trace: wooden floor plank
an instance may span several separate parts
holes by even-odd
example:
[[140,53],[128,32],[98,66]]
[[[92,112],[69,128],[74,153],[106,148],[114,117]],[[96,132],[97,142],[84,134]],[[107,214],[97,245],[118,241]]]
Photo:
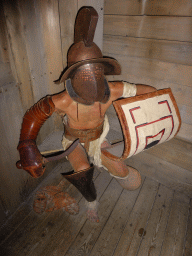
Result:
[[[38,252],[39,248],[43,247],[49,240],[53,234],[57,232],[59,226],[63,224],[63,220],[67,221],[68,217],[69,219],[69,214],[61,209],[60,210],[49,213],[45,213],[44,218],[38,226],[31,232],[30,233],[22,244],[22,248],[21,246],[20,249],[19,255],[22,256],[27,255],[32,253],[32,256],[34,250]],[[81,200],[82,196],[74,186],[65,179],[62,178],[64,182],[65,183],[69,185],[63,188],[63,190],[69,194],[71,196],[76,199],[77,203]],[[97,169],[94,173],[94,180],[100,173]]]
[[150,179],[146,178],[143,185],[139,195],[130,216],[123,233],[114,254],[116,256],[123,256],[128,255],[132,256],[137,254],[136,253],[139,247],[142,237],[140,236],[140,232],[146,227],[147,221],[150,215],[152,207],[158,191],[159,185],[158,183]]
[[54,185],[59,183],[62,178],[62,177],[60,174],[61,167],[62,168],[69,168],[69,165],[65,162],[66,163],[61,163],[57,165],[49,176],[45,178],[37,188],[30,196],[27,201],[22,204],[7,223],[1,228],[0,233],[0,241],[4,242],[3,241],[8,238],[15,229],[21,225],[24,220],[30,213],[32,209],[31,205],[32,205],[33,196],[36,190],[38,190],[40,187],[48,185]]
[[31,211],[31,206],[29,205],[23,204],[14,214],[6,225],[1,228],[0,235],[0,244],[2,244],[7,237],[19,227],[19,226],[30,213]]
[[[52,212],[47,216],[39,227],[37,227],[34,233],[29,235],[27,239],[27,246],[22,250],[21,255],[33,255],[37,254],[42,255],[38,253],[41,252],[42,248],[47,244],[58,230],[60,226],[62,226],[63,222],[68,220],[70,215],[66,212],[61,209],[62,210]],[[76,188],[71,184],[69,188],[65,191],[69,193],[69,195],[76,199],[76,200],[79,204],[79,202],[82,198],[82,196]],[[98,177],[100,173],[98,170],[94,173],[94,179]]]
[[141,187],[140,188],[134,191],[129,191],[124,189],[113,211],[102,232],[93,248],[93,249],[90,254],[90,256],[102,256],[100,255],[110,256],[113,254],[114,250],[116,247],[120,237],[121,236],[125,226],[125,224],[132,210],[139,193],[140,193]]
[[[145,175],[142,187],[135,191],[129,191],[123,190],[107,172],[95,172],[94,177],[97,177],[95,182],[100,202],[99,209],[100,219],[100,223],[91,223],[86,220],[86,215],[85,200],[77,190],[70,183],[66,182],[64,189],[68,190],[69,194],[80,200],[80,211],[78,215],[74,216],[60,210],[42,215],[38,215],[31,210],[32,198],[28,201],[29,213],[22,221],[19,226],[19,210],[12,221],[13,225],[9,231],[11,231],[10,235],[4,240],[0,247],[1,256],[40,256],[44,255],[49,256],[77,256],[124,256],[128,255],[147,256],[182,256],[192,256],[192,202],[187,195],[190,190],[186,185],[191,186],[191,172],[186,170],[155,155],[143,152],[125,162],[137,168]],[[59,184],[60,176],[55,176],[51,181],[55,185]],[[47,185],[52,185],[49,180]],[[177,191],[185,192],[183,194]],[[184,191],[185,187],[188,192]]]
[[192,198],[190,201],[190,207],[189,216],[188,223],[187,232],[186,241],[185,245],[184,256],[191,256],[192,254]]
[[[63,221],[61,225],[57,226],[57,232],[53,233],[51,233],[51,235],[50,239],[46,241],[47,242],[35,248],[35,250],[31,251],[28,255],[32,256],[37,255],[41,256],[42,255],[51,255],[49,256],[56,255],[64,255],[79,232],[86,221],[86,213],[85,200],[83,197],[79,204],[80,208],[79,214],[74,216],[70,215],[68,219],[63,219]],[[99,199],[105,190],[112,178],[106,171],[102,172],[101,173],[95,181],[95,185],[97,190],[97,200],[100,200]]]
[[166,227],[171,207],[171,205],[173,197],[173,191],[169,189],[162,185],[161,184],[154,205],[146,228],[143,232],[143,239],[137,255],[138,256],[150,255],[151,256],[156,256],[160,254],[165,232]]
[[[36,230],[40,228],[45,219],[48,217],[49,213],[45,213],[41,215],[35,213],[32,209],[33,199],[33,194],[26,203],[27,205],[31,210],[29,215],[23,220],[15,231],[9,236],[7,238],[4,242],[0,248],[6,252],[11,256],[12,255],[20,255],[24,249],[28,244],[28,238],[31,238],[33,233],[37,231]],[[56,171],[48,177],[42,182],[41,187],[43,187],[49,185],[58,185],[59,183],[63,178],[60,174],[61,170],[62,167],[67,165],[65,164],[60,164],[62,165],[58,165]],[[63,190],[67,190],[67,189],[70,185],[70,184],[67,180],[63,185]],[[41,188],[39,187],[38,191]]]
[[186,233],[187,224],[189,209],[189,198],[182,194],[178,193],[175,192],[173,200],[172,207],[169,218],[167,228],[165,234],[164,240],[161,253],[160,255],[163,256],[168,255],[175,256],[179,256],[183,255],[185,237]]
[[37,214],[33,211],[31,211],[29,215],[27,217],[22,223],[15,231],[1,246],[0,249],[1,252],[3,252],[3,255],[16,256],[23,247],[20,247],[23,241],[24,243],[25,241],[25,239],[32,230],[36,228],[36,226],[40,225],[44,218],[44,216],[37,216]]
[[[112,211],[123,189],[122,188],[114,178],[112,181],[105,192],[100,200],[99,211],[100,220],[99,223],[90,223],[88,220],[85,224],[76,238],[74,242],[65,255],[68,256],[74,255],[83,256],[87,255],[86,256],[90,255],[90,251],[91,251],[96,241]],[[62,247],[60,251],[62,252]]]
[[[34,250],[38,252],[39,248],[41,248],[50,238],[53,233],[57,231],[59,226],[63,224],[63,219],[67,220],[69,218],[69,214],[63,210],[61,208],[60,210],[51,212],[49,213],[45,213],[44,218],[41,223],[32,230],[28,235],[25,240],[21,245],[20,248],[19,255],[22,256],[31,255],[29,254],[36,255],[32,253]],[[74,186],[70,185],[69,189],[66,190],[78,203],[82,197],[80,193],[77,193],[76,188],[75,190]]]

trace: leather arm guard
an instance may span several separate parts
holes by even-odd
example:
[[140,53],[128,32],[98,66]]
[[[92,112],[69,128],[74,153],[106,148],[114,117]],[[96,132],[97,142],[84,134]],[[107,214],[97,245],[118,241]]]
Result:
[[[23,120],[23,121],[21,129],[20,138],[19,144],[17,148],[20,154],[20,161],[22,168],[28,172],[31,176],[36,178],[42,176],[45,170],[44,166],[43,165],[43,158],[38,149],[36,145],[36,139],[38,134],[41,127],[44,123],[53,113],[55,109],[54,103],[53,102],[50,96],[46,96],[46,97],[42,99],[31,107],[25,114]],[[17,166],[18,168],[18,163]]]

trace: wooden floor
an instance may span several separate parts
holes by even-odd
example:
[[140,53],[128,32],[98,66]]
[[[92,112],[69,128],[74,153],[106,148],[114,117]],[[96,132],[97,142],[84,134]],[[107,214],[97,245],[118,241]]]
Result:
[[[157,152],[163,150],[161,157],[157,157],[156,150],[150,150],[146,153],[142,153],[128,161],[130,165],[140,168],[142,175],[142,185],[137,191],[127,191],[121,188],[117,181],[109,175],[106,171],[96,170],[94,176],[99,202],[99,209],[100,223],[91,223],[86,218],[86,209],[84,205],[85,200],[76,189],[66,181],[64,188],[70,195],[74,196],[79,203],[80,207],[80,211],[78,215],[72,216],[62,210],[57,211],[40,215],[35,214],[32,209],[32,198],[18,210],[16,214],[1,232],[1,237],[2,242],[0,248],[1,255],[16,256],[44,256],[48,255],[53,256],[89,256],[123,256],[127,255],[134,256],[192,256],[192,199],[192,175],[190,163],[191,152],[188,159],[183,159],[179,162],[179,156],[175,153],[175,160],[171,158],[167,159],[169,153],[158,146]],[[59,163],[55,171],[40,185],[44,186],[48,184],[58,184],[61,179],[60,171],[70,169],[69,162]],[[174,139],[171,143],[180,143],[180,147],[177,145],[177,150],[181,149],[184,145],[180,142]],[[185,174],[185,181],[182,174]]]

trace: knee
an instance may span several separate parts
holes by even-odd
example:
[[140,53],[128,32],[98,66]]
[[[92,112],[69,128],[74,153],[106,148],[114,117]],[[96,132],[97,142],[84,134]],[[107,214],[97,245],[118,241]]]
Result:
[[115,176],[121,177],[125,177],[127,176],[129,172],[128,168],[123,161],[114,161],[110,159],[102,154],[101,158],[102,160],[102,164],[108,169],[109,173],[110,173]]
[[89,161],[87,157],[87,155],[84,149],[81,145],[78,145],[73,152],[68,155],[68,159],[71,165],[75,172],[77,172],[81,171],[90,167],[90,165]]

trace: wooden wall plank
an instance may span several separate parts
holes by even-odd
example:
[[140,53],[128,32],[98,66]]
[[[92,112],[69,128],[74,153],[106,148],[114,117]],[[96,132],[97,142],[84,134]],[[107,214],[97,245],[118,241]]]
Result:
[[[10,75],[15,78],[16,81],[17,79],[17,75],[14,61],[13,60],[13,56],[11,47],[10,43],[9,38],[7,27],[4,10],[3,5],[2,5],[0,9],[0,31],[0,54],[1,58],[0,62],[4,64],[5,65],[4,68],[2,69],[2,64],[0,70],[0,71],[1,75],[1,82],[4,77],[6,81],[4,70],[3,70],[5,68],[6,68]],[[2,72],[4,72],[4,73],[1,73]],[[2,82],[1,83],[2,85]]]
[[[192,73],[192,66],[187,66],[176,64],[141,58],[137,58],[118,55],[107,53],[106,52],[103,54],[116,58],[120,63],[122,68],[122,72],[121,76],[111,77],[107,78],[110,80],[122,80],[127,81],[133,83],[140,84],[138,83],[151,85],[159,89],[166,88],[170,85],[180,110],[182,122],[186,124],[191,125],[192,116],[191,107],[191,100],[189,96],[192,92],[190,81],[190,77]],[[185,93],[181,93],[182,90]]]
[[[63,66],[64,68],[67,67],[67,53],[70,46],[72,45],[74,37],[74,27],[76,15],[78,10],[77,1],[78,0],[65,1],[67,0],[60,0],[59,3],[59,10],[60,20],[61,38],[62,50],[63,62]],[[62,70],[60,67],[60,71],[62,72]],[[67,22],[67,27],[66,25]]]
[[126,160],[126,163],[131,166],[139,170],[145,176],[155,180],[160,183],[172,189],[172,190],[176,190],[181,192],[188,196],[192,196],[192,172],[183,168],[179,167],[160,158],[150,154],[146,151],[138,154]]
[[110,15],[104,15],[104,35],[116,35],[121,36],[138,37],[156,39],[172,40],[181,41],[192,41],[191,27],[192,21],[192,17],[182,17],[148,16],[132,16]]
[[4,9],[6,21],[6,23],[8,30],[8,34],[11,46],[12,53],[13,55],[14,65],[16,70],[17,76],[17,82],[19,82],[21,96],[22,98],[22,102],[24,110],[27,110],[29,106],[31,106],[34,102],[31,80],[30,69],[29,71],[29,66],[24,38],[20,14],[17,2],[10,1],[6,1],[5,3],[4,1]]
[[31,80],[34,98],[35,102],[49,93],[49,86],[48,75],[46,74],[47,70],[46,63],[47,61],[45,57],[46,53],[43,42],[43,30],[41,22],[41,15],[34,1],[30,0],[31,1],[19,0],[19,5],[22,21],[23,28],[24,32],[26,48],[28,57],[30,70],[31,74]]
[[8,85],[10,86],[3,87],[5,91],[0,94],[0,109],[1,123],[0,127],[1,131],[0,134],[2,146],[0,156],[1,159],[0,164],[1,196],[5,205],[4,204],[5,211],[9,217],[23,200],[25,200],[31,191],[35,184],[41,181],[41,179],[37,181],[31,178],[25,171],[17,169],[15,164],[19,159],[19,155],[17,149],[19,138],[20,128],[21,124],[20,124],[23,113],[22,108],[20,101],[19,88],[12,84]]
[[[9,217],[20,203],[26,198],[51,170],[51,165],[44,177],[37,180],[32,179],[25,171],[16,169],[15,164],[19,157],[18,151],[16,149],[18,143],[21,124],[24,112],[43,96],[63,90],[63,86],[56,86],[52,81],[58,78],[63,67],[62,61],[59,18],[58,5],[58,1],[37,1],[31,0],[27,1],[13,1],[4,1],[3,4],[5,15],[6,27],[7,31],[2,31],[4,40],[6,40],[5,33],[9,40],[7,44],[10,45],[11,53],[13,56],[12,60],[8,55],[6,61],[11,61],[12,71],[15,67],[16,73],[16,77],[19,88],[12,84],[12,76],[6,76],[5,88],[1,89],[1,96],[4,97],[1,101],[1,120],[3,120],[1,127],[1,134],[2,138],[1,142],[5,145],[1,151],[1,191],[3,207],[7,217]],[[58,128],[64,129],[60,117],[52,116],[42,128],[37,140],[39,144],[49,134]],[[5,83],[1,78],[1,85]],[[3,22],[3,14],[0,21]],[[3,74],[10,72],[10,69]],[[67,21],[64,26],[68,26]],[[59,125],[55,126],[54,123]],[[6,84],[10,82],[8,86]]]
[[127,81],[131,83],[141,84],[145,84],[153,86],[159,89],[167,88],[171,88],[174,96],[179,107],[181,113],[182,125],[180,130],[177,136],[185,140],[192,142],[192,132],[191,125],[192,115],[191,108],[192,104],[191,97],[192,91],[190,82],[192,71],[192,67],[173,63],[163,62],[157,60],[153,60],[142,58],[137,58],[119,55],[116,55],[110,52],[104,52],[104,55],[113,57],[117,59],[121,65],[122,69],[122,74],[119,76],[109,76],[106,78],[110,81],[119,80]]
[[[42,16],[36,2],[32,0],[28,1],[20,0],[19,5],[22,21],[25,39],[26,50],[27,52],[31,77],[31,81],[34,98],[34,102],[36,102],[43,97],[51,93],[49,82],[49,73],[48,69],[47,64],[46,52],[44,47],[43,28],[41,20]],[[41,143],[45,138],[48,135],[55,130],[54,122],[54,118],[52,116],[42,127],[38,136],[37,143]]]
[[183,141],[179,139],[174,138],[169,141],[155,146],[150,149],[147,150],[147,153],[153,155],[162,159],[168,162],[176,165],[187,170],[191,171],[192,174],[192,144],[188,142]]
[[[57,85],[53,81],[58,79],[63,69],[64,69],[63,62],[62,46],[61,39],[60,15],[59,0],[55,1],[56,0],[38,0],[36,6],[37,10],[39,10],[41,17],[43,36],[44,40],[43,42],[45,54],[45,57],[47,65],[47,71],[49,92],[50,94],[54,94],[65,89],[63,84]],[[61,119],[59,115],[54,115],[54,129],[59,130],[63,129],[63,125]],[[68,23],[72,21],[67,19],[70,17],[68,14],[63,25],[68,27]],[[63,8],[69,7],[73,8],[71,4]]]
[[122,0],[117,3],[116,1],[109,0],[105,0],[105,14],[109,14],[130,15],[163,15],[188,16],[192,16],[192,4],[190,0],[168,0],[170,1],[164,0],[159,1],[157,0],[152,0],[154,1],[148,0],[135,1],[131,0]]
[[5,86],[7,84],[14,84],[14,85],[16,84],[14,78],[11,73],[11,69],[9,63],[4,63],[0,61],[0,92],[1,94],[4,90],[3,91],[3,86]]
[[192,125],[192,110],[191,106],[179,105],[178,105],[182,121],[187,124]]
[[187,141],[192,142],[192,130],[191,125],[189,125],[184,123],[183,122],[180,130],[177,136],[177,137]]
[[[192,107],[192,100],[191,102],[192,95],[192,91],[191,87],[186,86],[177,84],[167,84],[165,83],[163,88],[162,84],[159,84],[158,89],[162,89],[166,87],[168,88],[169,87],[171,88],[174,96],[179,107],[180,106],[185,106]],[[190,110],[189,111],[190,113]]]
[[111,76],[108,77],[109,80],[122,80],[134,83],[148,84],[154,86],[158,89],[166,88],[170,87],[172,90],[178,104],[181,113],[182,125],[178,137],[192,142],[192,133],[191,124],[192,116],[191,107],[192,103],[191,98],[192,91],[190,82],[191,78],[191,56],[192,51],[191,36],[191,15],[192,11],[191,7],[192,3],[188,0],[178,1],[155,1],[137,1],[121,0],[117,6],[116,1],[111,1],[105,0],[104,30],[104,55],[110,56],[116,58],[120,63],[122,67],[122,73],[119,77]]
[[104,35],[104,45],[103,52],[111,52],[118,55],[122,55],[126,56],[143,58],[154,59],[158,60],[172,63],[176,63],[186,65],[192,65],[192,42],[176,42],[164,40],[149,39],[141,38],[128,37],[108,35]]
[[0,178],[1,182],[0,189],[1,200],[6,218],[9,218],[21,203],[25,201],[35,188],[52,170],[56,163],[51,163],[46,165],[46,170],[45,174],[41,177],[37,179],[32,178],[26,171],[17,169],[16,167],[16,163],[19,159],[19,154],[17,150],[17,145],[18,145],[21,123],[21,121],[23,116],[23,112],[20,100],[19,88],[13,83],[3,87],[4,91],[1,91],[0,96],[0,139],[2,147],[0,147]]
[[165,62],[157,60],[153,60],[141,58],[130,57],[121,55],[117,55],[112,53],[104,52],[104,55],[110,56],[116,58],[120,63],[122,68],[122,72],[120,76],[108,77],[111,80],[119,80],[123,79],[132,83],[141,83],[145,84],[152,85],[158,88],[159,83],[161,85],[168,83],[176,84],[181,86],[185,85],[191,88],[192,70],[192,66],[188,66],[177,64]]
[[[157,0],[153,1],[149,0],[147,0],[144,14],[147,15],[163,15],[186,16],[192,16],[192,2],[189,0],[168,0],[170,1],[164,0],[159,1]],[[143,1],[144,3],[144,0]]]
[[105,14],[109,14],[124,15],[141,15],[142,11],[142,4],[143,0],[141,1],[123,0],[117,2],[112,0],[105,0],[104,3],[104,10]]
[[63,69],[62,58],[61,41],[60,34],[59,11],[58,6],[58,1],[51,0],[38,0],[36,8],[38,8],[42,16],[41,17],[42,24],[43,28],[44,46],[45,52],[45,56],[47,63],[47,73],[49,82],[48,87],[49,85],[49,91],[51,94],[62,91],[63,89],[63,85],[55,85],[53,81],[59,78],[61,68],[62,69]]
[[1,6],[0,11],[0,18],[1,16],[0,23],[0,57],[1,57],[0,61],[4,63],[5,63],[9,62],[8,49],[8,43],[6,31],[6,23],[3,9]]
[[17,142],[19,129],[19,119],[22,114],[22,107],[15,101],[20,99],[18,88],[17,89],[13,83],[6,89],[6,91],[0,94],[0,116],[2,117],[0,123],[0,137],[1,145],[3,145],[0,150],[0,157],[1,161],[0,162],[1,166],[0,170],[1,184],[0,188],[1,192],[1,197],[4,203],[4,209],[8,216],[9,216],[11,212],[11,208],[15,209],[17,205],[18,201],[21,202],[19,186],[21,181],[19,181],[22,176],[21,172],[17,170],[15,164],[17,160],[18,154],[16,149],[18,141]]

